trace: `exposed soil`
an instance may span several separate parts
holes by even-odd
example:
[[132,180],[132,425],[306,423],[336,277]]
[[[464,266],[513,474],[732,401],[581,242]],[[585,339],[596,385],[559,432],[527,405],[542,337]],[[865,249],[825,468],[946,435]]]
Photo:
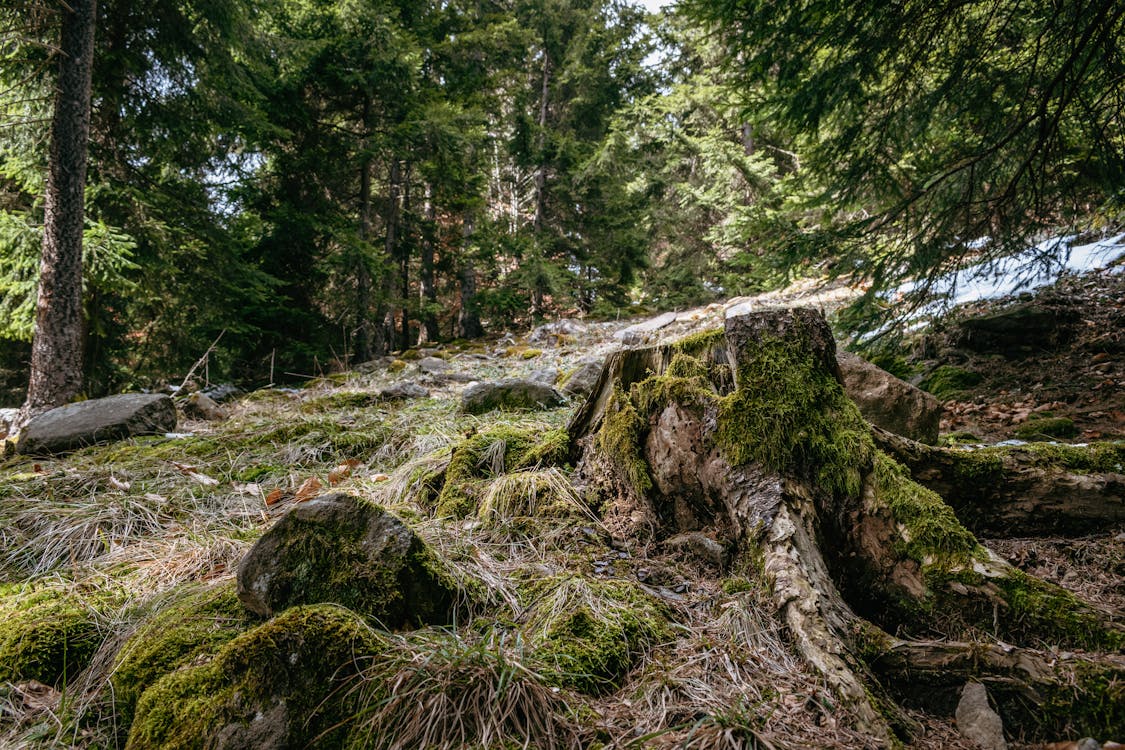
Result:
[[[1096,273],[1067,278],[1034,294],[962,307],[947,319],[935,331],[922,337],[915,350],[926,357],[918,362],[925,372],[942,365],[952,365],[980,376],[980,380],[946,403],[946,414],[942,424],[942,433],[966,432],[986,443],[1016,438],[1019,429],[1040,414],[1073,420],[1076,435],[1056,438],[1068,443],[1125,438],[1125,273]],[[1002,352],[974,351],[964,345],[962,321],[1011,308],[1026,304],[1072,317],[1061,340],[1054,342],[1030,327],[1025,345]]]

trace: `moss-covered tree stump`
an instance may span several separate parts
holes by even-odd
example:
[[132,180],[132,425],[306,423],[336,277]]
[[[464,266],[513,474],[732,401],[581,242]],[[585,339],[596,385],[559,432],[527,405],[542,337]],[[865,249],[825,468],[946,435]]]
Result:
[[[843,390],[830,329],[819,313],[797,308],[731,318],[724,329],[667,346],[618,352],[608,360],[596,387],[569,427],[581,476],[612,533],[624,541],[664,539],[686,531],[707,530],[733,548],[770,580],[773,601],[799,653],[815,668],[871,734],[891,744],[911,726],[889,696],[905,701],[918,698],[916,674],[926,675],[925,708],[950,710],[949,699],[968,678],[986,682],[1006,715],[1053,732],[1072,722],[1077,731],[1092,733],[1125,726],[1125,702],[1105,693],[1125,681],[1125,664],[1116,655],[1125,643],[1124,624],[1058,587],[1023,574],[980,545],[940,496],[914,482],[905,468],[877,447],[870,428]],[[1083,652],[1060,660],[1041,650],[1047,647]]]

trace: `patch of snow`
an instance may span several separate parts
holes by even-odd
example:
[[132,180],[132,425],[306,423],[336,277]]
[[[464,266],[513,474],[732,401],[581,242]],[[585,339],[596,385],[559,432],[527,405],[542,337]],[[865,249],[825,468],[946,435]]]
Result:
[[[1104,269],[1125,256],[1125,233],[1084,245],[1073,245],[1074,236],[1051,238],[1016,255],[970,266],[938,279],[930,286],[928,293],[933,300],[912,313],[910,319],[931,315],[961,304],[1001,298],[1020,292],[1032,290],[1055,283],[1064,274],[1078,274]],[[887,299],[898,300],[925,286],[920,282],[909,282],[885,293]],[[1114,271],[1125,270],[1124,266]]]

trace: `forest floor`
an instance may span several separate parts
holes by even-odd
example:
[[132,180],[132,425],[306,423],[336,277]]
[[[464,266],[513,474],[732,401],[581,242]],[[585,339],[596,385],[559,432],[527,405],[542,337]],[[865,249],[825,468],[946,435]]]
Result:
[[[620,346],[655,343],[721,324],[725,315],[794,304],[834,310],[857,293],[843,285],[806,282],[788,290],[640,320],[552,324],[522,335],[406,353],[290,388],[264,388],[227,405],[223,421],[181,421],[177,433],[88,448],[58,459],[8,458],[0,466],[0,595],[47,590],[79,603],[80,618],[93,628],[84,662],[58,685],[9,678],[0,668],[0,747],[121,747],[127,735],[117,676],[130,640],[185,585],[229,586],[238,563],[256,539],[293,506],[331,488],[365,497],[399,512],[451,565],[494,589],[493,612],[475,612],[519,631],[530,617],[523,586],[551,576],[576,575],[588,597],[602,584],[624,579],[636,585],[669,613],[670,631],[636,653],[627,670],[593,693],[561,692],[570,710],[604,747],[872,747],[872,740],[853,731],[820,679],[803,665],[769,611],[765,593],[707,563],[661,545],[623,551],[608,544],[595,516],[569,487],[567,469],[538,471],[574,513],[556,523],[520,516],[440,521],[418,497],[417,472],[467,436],[503,427],[542,433],[565,426],[578,402],[543,412],[466,415],[457,406],[468,381],[531,376],[561,380],[585,357],[602,356]],[[978,374],[947,397],[943,430],[960,446],[1010,439],[1034,413],[1074,422],[1073,442],[1125,437],[1125,344],[1122,332],[1125,275],[1098,274],[1064,280],[1034,296],[1053,305],[1063,299],[1080,314],[1074,335],[1060,345],[1009,357],[966,350],[956,346],[955,321],[1009,304],[959,309],[940,324],[914,337],[896,353],[906,376],[920,383],[942,365]],[[991,548],[1031,574],[1052,580],[1107,608],[1125,611],[1125,529],[1108,529],[1094,538],[999,540]],[[923,729],[911,748],[973,748],[956,730],[952,718],[915,714]],[[430,397],[406,401],[381,400],[378,391],[406,380],[428,389]],[[465,648],[486,641],[478,626],[465,626],[454,637]],[[418,365],[426,355],[446,361],[448,372],[427,374]],[[482,493],[498,493],[504,476],[485,477]],[[20,618],[0,597],[0,620]],[[11,646],[0,623],[0,653]],[[1018,740],[1022,728],[1006,728]]]

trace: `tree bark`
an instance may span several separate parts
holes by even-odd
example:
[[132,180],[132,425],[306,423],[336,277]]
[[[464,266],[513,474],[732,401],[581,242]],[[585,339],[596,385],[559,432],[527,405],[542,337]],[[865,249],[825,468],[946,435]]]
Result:
[[462,262],[460,270],[460,307],[457,320],[457,337],[469,339],[479,338],[485,334],[477,309],[476,292],[477,277],[474,262],[468,250],[474,230],[474,222],[470,213],[466,212],[463,218],[463,245]]
[[381,291],[376,317],[382,324],[376,328],[374,347],[377,354],[384,355],[394,347],[396,330],[394,312],[391,301],[395,291],[393,268],[397,252],[401,202],[400,197],[401,166],[398,160],[392,157],[388,180],[388,202],[385,222],[386,226],[384,249],[386,268],[382,278]]
[[[605,528],[623,545],[645,544],[689,531],[704,531],[735,552],[735,569],[757,571],[771,586],[778,617],[786,624],[797,652],[818,672],[857,718],[858,728],[892,745],[894,732],[910,730],[888,695],[906,695],[909,677],[892,655],[910,653],[921,664],[931,641],[972,642],[978,649],[1051,646],[1113,653],[1125,645],[1125,623],[1056,586],[1023,574],[980,545],[939,496],[912,482],[906,470],[877,448],[869,427],[843,389],[831,331],[821,315],[807,310],[782,310],[727,319],[724,334],[611,355],[588,402],[576,413],[569,430],[579,456],[577,474],[593,507],[601,507]],[[1033,709],[1046,733],[1067,725],[1083,690],[1092,696],[1125,678],[1125,663],[1092,657],[1093,669],[1074,661],[1058,663],[1049,680],[1039,682],[1013,669],[1002,674],[1020,701],[1040,696]],[[938,659],[931,670],[951,684],[1002,672],[1000,658],[942,668]],[[1119,720],[1123,710],[1111,699],[1095,703],[1085,719],[1092,728]],[[1043,693],[1046,684],[1076,686],[1076,691]]]
[[39,413],[67,402],[81,391],[83,378],[82,367],[83,324],[82,313],[82,249],[84,218],[84,194],[90,121],[91,78],[96,15],[96,0],[72,0],[62,11],[58,76],[56,87],[45,203],[44,231],[38,291],[36,327],[32,350],[29,388],[20,421],[24,422]]
[[420,300],[422,325],[418,341],[419,344],[436,341],[441,337],[436,312],[436,297],[434,263],[435,210],[432,185],[426,183],[425,190],[420,265]]
[[[369,139],[365,134],[360,169],[360,208],[359,213],[360,223],[359,230],[360,252],[356,262],[356,284],[357,288],[354,330],[355,330],[355,357],[357,362],[365,362],[372,359],[371,291],[372,281],[367,257],[367,250],[372,237],[373,217],[371,194],[372,172],[374,158],[370,151]],[[365,133],[369,132],[371,100],[368,95],[364,99],[362,118]]]

